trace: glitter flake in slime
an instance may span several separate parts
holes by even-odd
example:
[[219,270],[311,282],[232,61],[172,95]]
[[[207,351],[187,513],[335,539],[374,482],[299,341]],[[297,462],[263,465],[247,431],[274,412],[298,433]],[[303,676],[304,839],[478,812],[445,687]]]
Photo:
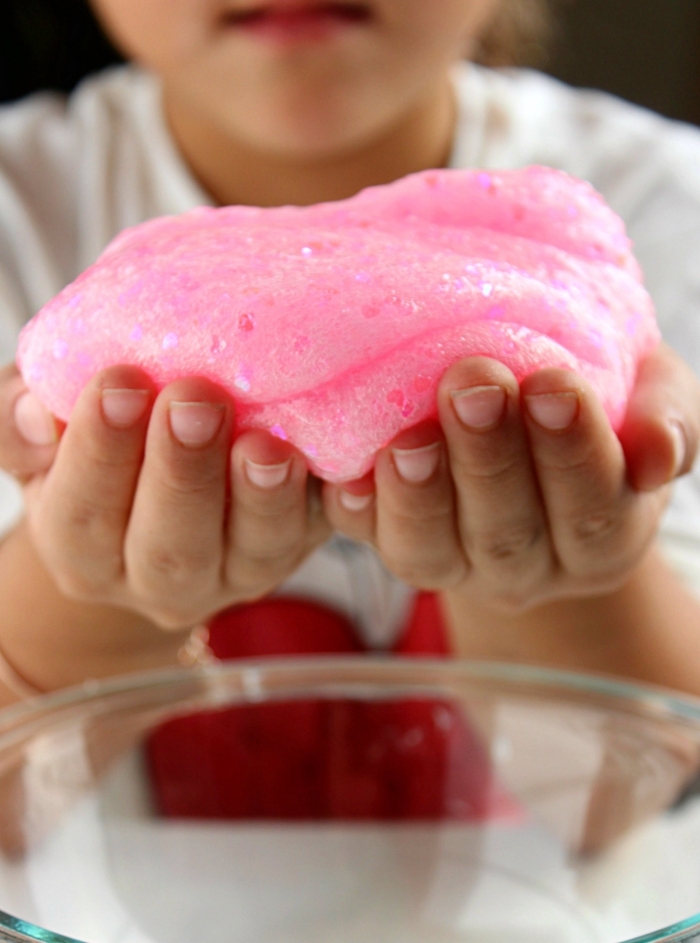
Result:
[[83,387],[97,370],[119,363],[139,365],[160,387],[184,375],[204,375],[226,387],[236,400],[237,429],[264,428],[298,446],[315,473],[332,482],[360,477],[372,467],[375,453],[403,429],[436,414],[436,386],[446,369],[461,358],[483,354],[505,363],[519,380],[542,367],[574,369],[594,386],[615,429],[620,426],[639,360],[660,340],[652,306],[622,222],[589,185],[547,167],[507,172],[449,170],[418,173],[386,186],[367,189],[352,199],[309,207],[196,209],[181,216],[156,219],[121,233],[94,264],[41,310],[22,332],[17,361],[27,384],[59,418],[67,420]]

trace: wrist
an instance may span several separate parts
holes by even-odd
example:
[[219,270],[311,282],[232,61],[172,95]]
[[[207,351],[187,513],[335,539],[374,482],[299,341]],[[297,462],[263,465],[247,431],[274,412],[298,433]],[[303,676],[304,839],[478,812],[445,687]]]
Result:
[[700,602],[674,574],[654,546],[619,589],[603,595],[556,600],[515,615],[506,615],[462,592],[444,593],[442,601],[455,652],[459,657],[483,660],[496,660],[610,674],[700,693]]
[[179,651],[188,639],[190,631],[166,632],[136,613],[116,607],[81,603],[66,598],[59,592],[34,549],[27,526],[23,522],[0,546],[0,597],[3,601],[3,612],[0,621],[0,650],[11,669],[30,688],[46,692],[79,683],[88,679],[109,677],[134,671],[177,666]]

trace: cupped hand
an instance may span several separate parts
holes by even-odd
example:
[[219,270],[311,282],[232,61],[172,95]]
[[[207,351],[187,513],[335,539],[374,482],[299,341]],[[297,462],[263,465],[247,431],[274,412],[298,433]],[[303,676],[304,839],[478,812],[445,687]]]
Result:
[[57,445],[31,446],[13,424],[24,393],[17,375],[8,379],[15,387],[14,410],[7,407],[0,448],[0,463],[24,480],[29,524],[35,548],[60,591],[69,598],[91,603],[111,604],[138,612],[166,630],[192,627],[224,607],[261,597],[279,585],[329,532],[303,457],[286,443],[263,432],[248,431],[231,444],[235,411],[226,393],[206,379],[190,378],[174,382],[157,395],[146,375],[131,367],[114,367],[96,376],[83,392]]
[[439,422],[428,422],[404,433],[379,454],[373,477],[324,488],[324,502],[328,519],[347,536],[374,544],[392,572],[420,589],[462,591],[505,612],[521,612],[551,600],[602,595],[620,588],[645,556],[655,538],[673,479],[689,470],[696,456],[700,431],[700,382],[686,365],[664,345],[642,362],[622,429],[616,436],[592,388],[576,374],[561,370],[544,370],[529,377],[519,386],[512,372],[496,361],[478,357],[463,361],[447,371],[438,390]]

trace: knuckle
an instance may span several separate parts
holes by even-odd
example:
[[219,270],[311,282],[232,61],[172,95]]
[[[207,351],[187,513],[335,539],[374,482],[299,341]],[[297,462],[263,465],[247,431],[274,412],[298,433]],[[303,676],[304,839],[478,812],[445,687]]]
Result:
[[520,463],[518,456],[511,454],[496,453],[485,458],[480,461],[476,461],[465,456],[457,456],[453,464],[455,475],[458,479],[469,480],[481,483],[487,482],[495,487],[499,487],[511,479],[517,473]]
[[115,472],[123,474],[125,467],[124,457],[103,448],[101,443],[97,442],[90,436],[81,436],[79,441],[76,445],[83,457],[83,466],[89,466],[92,474],[101,480],[105,478],[112,478]]
[[64,536],[62,542],[69,540],[77,546],[95,546],[102,545],[114,535],[122,532],[125,521],[122,508],[103,506],[85,497],[79,500],[68,503],[56,525],[56,530]]
[[207,554],[196,549],[169,548],[164,546],[160,546],[149,550],[147,569],[149,582],[158,585],[165,585],[173,589],[179,590],[190,587],[194,583],[200,583],[203,576],[211,567],[211,561]]
[[223,487],[223,476],[219,469],[201,469],[196,473],[184,468],[169,469],[167,476],[160,478],[159,489],[163,498],[167,503],[177,506],[189,506],[196,505],[206,499]]
[[295,516],[302,517],[304,512],[304,506],[298,494],[289,492],[285,489],[276,489],[270,492],[258,492],[246,496],[245,505],[247,511],[263,522],[265,526],[270,526],[270,522],[285,520]]
[[124,454],[110,453],[99,441],[95,441],[91,436],[76,433],[68,444],[70,459],[74,469],[80,469],[79,478],[72,479],[82,488],[99,490],[100,494],[105,500],[114,500],[124,480],[131,474],[132,464],[124,458]]
[[107,513],[104,507],[99,505],[88,497],[84,496],[77,500],[71,501],[65,509],[63,517],[63,525],[72,532],[91,532],[103,524]]
[[534,465],[540,472],[564,479],[581,478],[587,479],[599,468],[601,460],[600,438],[590,435],[586,430],[575,426],[573,431],[567,432],[562,436],[548,437],[532,445],[532,454]]
[[80,502],[73,502],[70,507],[66,509],[64,519],[64,526],[70,531],[89,532],[94,529],[95,524],[100,516],[98,507],[83,498]]
[[545,534],[542,524],[527,521],[520,523],[514,523],[494,531],[474,535],[471,541],[470,552],[486,561],[491,565],[501,566],[519,562],[542,544]]
[[604,509],[572,522],[571,533],[574,554],[564,552],[563,559],[568,559],[567,569],[579,578],[593,580],[599,590],[608,585],[616,585],[622,574],[628,573],[648,542],[637,525],[622,516]]
[[[427,500],[423,502],[414,499],[409,502],[403,502],[390,510],[392,529],[397,533],[404,533],[412,536],[408,540],[424,541],[430,543],[436,543],[444,533],[452,533],[454,526],[453,516],[454,512],[452,505],[442,500],[434,502]],[[381,519],[383,510],[380,506],[379,513]]]
[[593,547],[620,541],[623,537],[624,526],[621,517],[610,509],[603,509],[589,514],[572,520],[572,531],[574,538],[578,544]]
[[581,449],[563,450],[551,449],[547,455],[540,454],[537,458],[537,464],[541,472],[550,477],[555,481],[570,481],[574,479],[588,480],[595,465],[592,455],[588,449]]

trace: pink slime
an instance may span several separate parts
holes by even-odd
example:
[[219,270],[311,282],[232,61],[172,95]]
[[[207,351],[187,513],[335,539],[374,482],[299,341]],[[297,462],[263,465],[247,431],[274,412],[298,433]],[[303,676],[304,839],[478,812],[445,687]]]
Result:
[[197,209],[181,216],[156,219],[121,233],[96,262],[43,308],[21,333],[18,362],[26,383],[58,417],[67,420],[83,387],[97,371],[120,362],[142,366],[160,387],[185,375],[204,375],[226,387],[236,400],[237,428],[264,428],[300,447],[315,474],[335,482],[359,477],[372,467],[375,453],[401,430],[435,414],[436,387],[446,368],[466,355],[486,355],[502,361],[521,379],[544,366],[574,369],[593,384],[615,428],[620,426],[639,360],[659,342],[652,304],[621,221],[590,186],[553,169],[533,167],[514,172],[430,171],[364,191],[350,200],[310,207]]

